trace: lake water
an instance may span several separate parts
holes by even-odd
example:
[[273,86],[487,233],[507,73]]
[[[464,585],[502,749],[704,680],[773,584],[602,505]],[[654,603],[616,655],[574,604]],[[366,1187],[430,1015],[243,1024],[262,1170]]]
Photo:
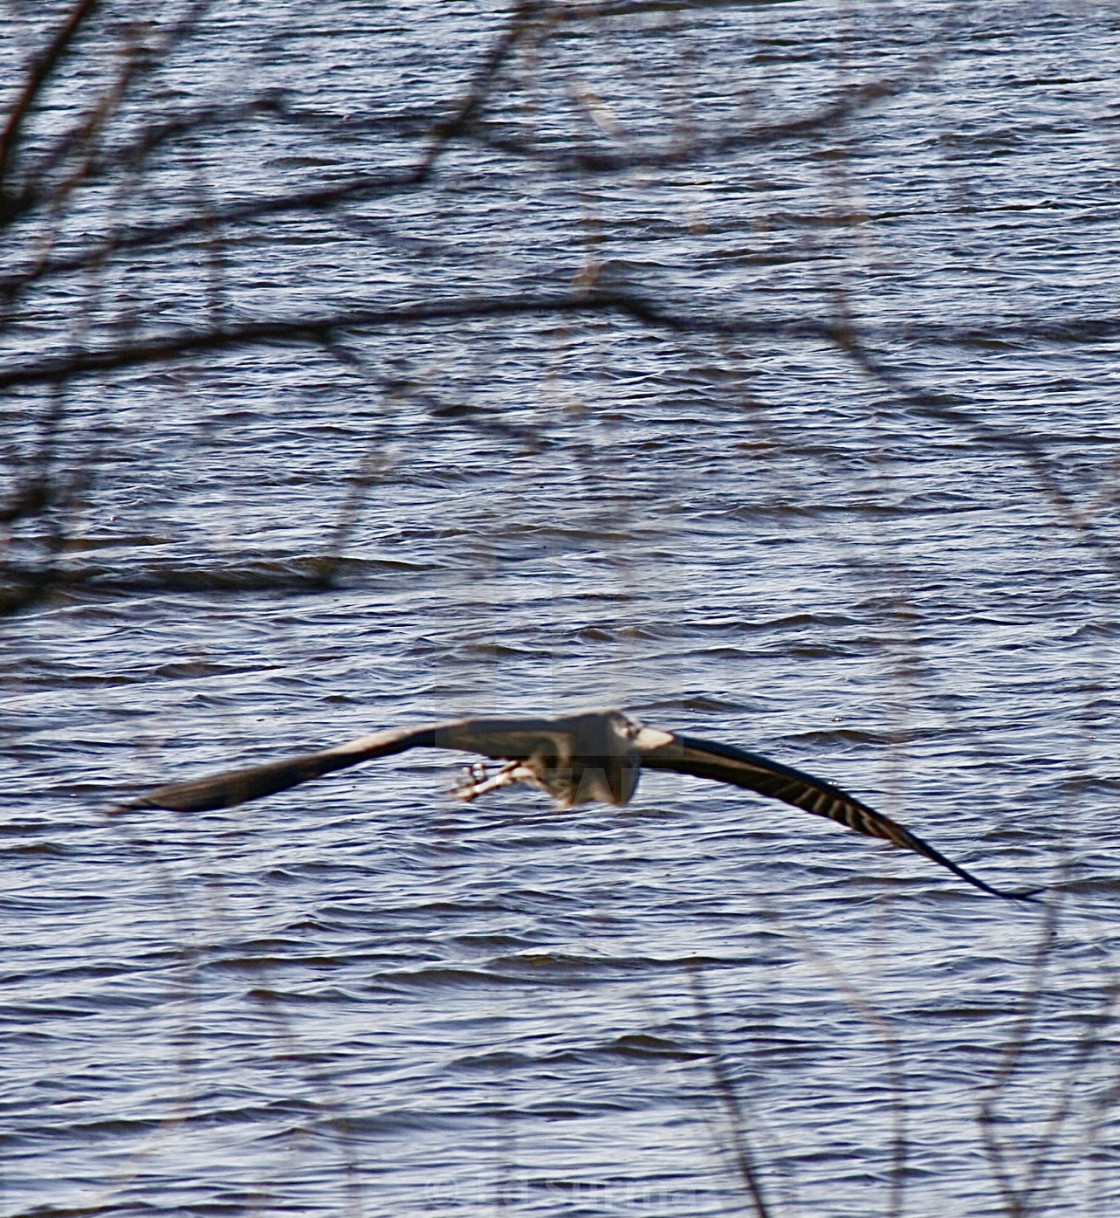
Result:
[[[0,276],[10,289],[0,351],[4,502],[45,470],[62,504],[51,517],[5,517],[9,584],[58,550],[58,585],[4,621],[0,1215],[153,1214],[898,1215],[1114,1215],[1120,1202],[1117,532],[1117,13],[1105,3],[551,5],[518,29],[481,105],[421,174],[432,122],[460,106],[510,21],[497,3],[210,5],[174,50],[159,42],[190,6],[103,7],[26,124],[26,173],[126,64],[150,58],[89,145],[107,166],[63,186],[75,158],[35,179],[59,199],[8,228]],[[220,814],[104,816],[120,795],[238,761],[254,762],[391,726],[471,714],[550,714],[603,705],[808,769],[853,791],[995,885],[1048,887],[1038,908],[986,898],[926,861],[732,788],[648,773],[630,806],[552,811],[542,795],[516,788],[464,806],[448,798],[459,758],[416,751]],[[53,395],[42,362],[188,330],[381,312],[381,319],[74,376]],[[7,82],[69,9],[11,5],[0,57]],[[325,192],[332,205],[278,206],[157,239],[157,230],[298,192]],[[506,301],[501,314],[415,321],[383,314],[465,299]],[[124,157],[154,125],[209,108],[208,121]],[[788,130],[843,98],[847,114]],[[590,290],[612,307],[568,308]]]

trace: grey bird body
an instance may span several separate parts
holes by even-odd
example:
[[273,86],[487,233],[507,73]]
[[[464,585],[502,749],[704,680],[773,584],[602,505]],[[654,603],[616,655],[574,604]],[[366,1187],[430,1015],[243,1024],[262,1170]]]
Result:
[[195,780],[162,786],[118,808],[117,813],[145,807],[197,812],[231,806],[283,790],[342,768],[419,747],[452,749],[507,762],[494,776],[476,765],[454,794],[467,801],[498,787],[524,781],[546,792],[562,810],[591,800],[624,806],[634,794],[642,767],[686,774],[744,788],[836,822],[864,835],[878,837],[930,859],[988,894],[1014,899],[1029,899],[1033,893],[996,890],[938,852],[911,831],[837,787],[798,770],[736,748],[645,726],[620,710],[592,710],[560,718],[470,718],[378,732],[329,749],[263,765],[222,772]]

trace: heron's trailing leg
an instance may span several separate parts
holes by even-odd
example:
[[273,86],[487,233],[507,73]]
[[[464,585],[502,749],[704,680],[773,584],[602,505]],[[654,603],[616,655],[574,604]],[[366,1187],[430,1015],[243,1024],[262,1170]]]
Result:
[[515,760],[505,764],[494,775],[489,775],[486,763],[475,763],[465,768],[462,778],[450,793],[456,798],[464,802],[470,802],[489,791],[524,781],[535,782],[537,777],[536,773],[522,762]]

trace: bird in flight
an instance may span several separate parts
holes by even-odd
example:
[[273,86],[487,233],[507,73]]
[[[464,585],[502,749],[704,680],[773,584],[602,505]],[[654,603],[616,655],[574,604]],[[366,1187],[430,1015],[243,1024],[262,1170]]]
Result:
[[453,795],[468,802],[493,789],[524,782],[545,791],[562,811],[590,800],[624,806],[634,794],[642,767],[690,775],[740,787],[834,821],[861,834],[881,838],[926,857],[986,893],[1008,899],[1029,900],[1038,890],[1012,892],[996,889],[953,862],[902,825],[831,784],[796,769],[734,747],[649,727],[619,710],[591,710],[559,718],[471,718],[381,731],[322,751],[248,768],[225,771],[190,781],[161,786],[112,810],[117,813],[135,809],[160,808],[177,811],[209,811],[256,799],[355,764],[417,748],[443,748],[479,754],[506,763],[491,774],[482,762],[471,765]]

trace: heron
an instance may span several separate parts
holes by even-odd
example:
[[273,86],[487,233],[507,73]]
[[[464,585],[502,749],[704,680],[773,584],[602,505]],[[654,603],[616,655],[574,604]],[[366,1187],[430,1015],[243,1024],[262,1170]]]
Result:
[[631,715],[616,709],[595,709],[555,718],[475,717],[379,731],[327,749],[246,768],[227,770],[184,782],[162,785],[112,810],[116,813],[145,808],[199,813],[233,806],[285,790],[340,769],[417,748],[447,749],[478,754],[503,764],[494,773],[482,762],[471,764],[452,795],[469,802],[494,789],[525,782],[549,795],[561,811],[592,800],[623,807],[634,795],[642,768],[680,773],[739,787],[829,819],[860,834],[880,838],[925,857],[987,894],[1007,899],[1030,900],[1040,890],[1008,891],[997,889],[940,853],[909,829],[832,784],[794,768],[738,748],[647,726]]

